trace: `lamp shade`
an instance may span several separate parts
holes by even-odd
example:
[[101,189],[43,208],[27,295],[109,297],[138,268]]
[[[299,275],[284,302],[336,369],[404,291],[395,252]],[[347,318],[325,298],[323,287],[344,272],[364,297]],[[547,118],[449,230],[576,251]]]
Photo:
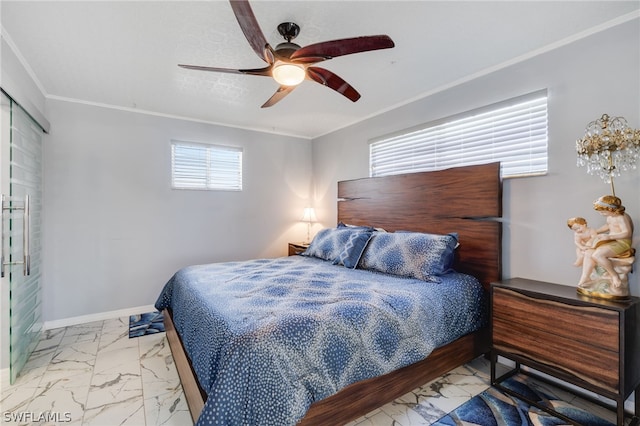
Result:
[[315,213],[314,208],[310,207],[305,207],[303,215],[301,221],[310,223],[312,222],[316,222],[317,220]]

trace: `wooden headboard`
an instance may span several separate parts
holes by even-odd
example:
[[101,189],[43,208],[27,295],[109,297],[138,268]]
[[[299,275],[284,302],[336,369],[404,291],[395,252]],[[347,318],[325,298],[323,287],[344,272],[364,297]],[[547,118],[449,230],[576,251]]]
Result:
[[391,232],[401,230],[443,234],[454,232],[459,234],[460,246],[457,251],[456,270],[475,276],[487,287],[493,281],[501,279],[501,237],[502,193],[499,162],[485,165],[469,166],[431,172],[425,172],[360,179],[338,182],[338,221],[349,224],[379,227]]

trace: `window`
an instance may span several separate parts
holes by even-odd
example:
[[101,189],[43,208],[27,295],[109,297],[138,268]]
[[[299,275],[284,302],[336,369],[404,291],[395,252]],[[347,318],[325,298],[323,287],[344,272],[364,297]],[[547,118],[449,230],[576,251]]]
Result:
[[242,148],[176,141],[172,141],[171,147],[172,153],[172,188],[183,189],[218,190],[238,191],[242,190]]
[[502,177],[528,176],[547,173],[547,90],[543,90],[466,113],[375,140],[370,145],[370,177],[422,171],[431,171],[454,167],[500,161]]

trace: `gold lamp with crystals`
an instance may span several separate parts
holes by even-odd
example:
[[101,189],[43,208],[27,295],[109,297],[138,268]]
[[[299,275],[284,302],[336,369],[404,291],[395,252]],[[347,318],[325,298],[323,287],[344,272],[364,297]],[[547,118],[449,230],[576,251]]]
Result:
[[[585,221],[582,226],[575,225],[577,251],[578,259],[575,265],[582,267],[582,274],[577,287],[578,293],[591,297],[613,300],[623,300],[629,297],[628,275],[631,271],[635,258],[635,250],[632,246],[633,224],[620,199],[615,194],[614,177],[619,176],[621,171],[636,170],[640,155],[640,130],[632,129],[623,117],[612,117],[604,113],[602,117],[589,123],[586,128],[584,137],[576,141],[577,163],[579,167],[586,166],[588,173],[598,175],[607,183],[611,185],[611,195],[603,195],[594,202],[593,208],[605,218],[605,224],[598,228],[593,229],[587,228]],[[578,237],[584,237],[583,242],[578,243]]]
[[584,137],[577,140],[576,147],[578,158],[577,162],[578,166],[587,166],[587,173],[598,175],[607,183],[611,184],[612,195],[615,195],[614,176],[620,176],[620,171],[635,170],[640,156],[640,130],[632,129],[623,117],[611,117],[604,113],[601,118],[590,122],[586,128]]

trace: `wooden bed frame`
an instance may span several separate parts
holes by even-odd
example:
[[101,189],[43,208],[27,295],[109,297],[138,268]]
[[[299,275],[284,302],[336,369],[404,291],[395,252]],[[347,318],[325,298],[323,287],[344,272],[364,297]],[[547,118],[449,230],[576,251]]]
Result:
[[[369,178],[338,182],[338,221],[349,224],[379,227],[389,231],[406,230],[442,234],[456,231],[459,235],[460,245],[457,251],[456,270],[476,276],[487,289],[491,282],[501,279],[501,230],[502,198],[499,162],[486,165],[453,168],[448,170]],[[384,375],[352,384],[334,395],[313,404],[299,424],[305,426],[348,423],[461,365],[489,351],[489,329],[485,328],[435,350],[424,360]],[[164,318],[167,336],[194,423],[203,409],[206,394],[199,386],[172,321],[170,312],[165,312]]]

